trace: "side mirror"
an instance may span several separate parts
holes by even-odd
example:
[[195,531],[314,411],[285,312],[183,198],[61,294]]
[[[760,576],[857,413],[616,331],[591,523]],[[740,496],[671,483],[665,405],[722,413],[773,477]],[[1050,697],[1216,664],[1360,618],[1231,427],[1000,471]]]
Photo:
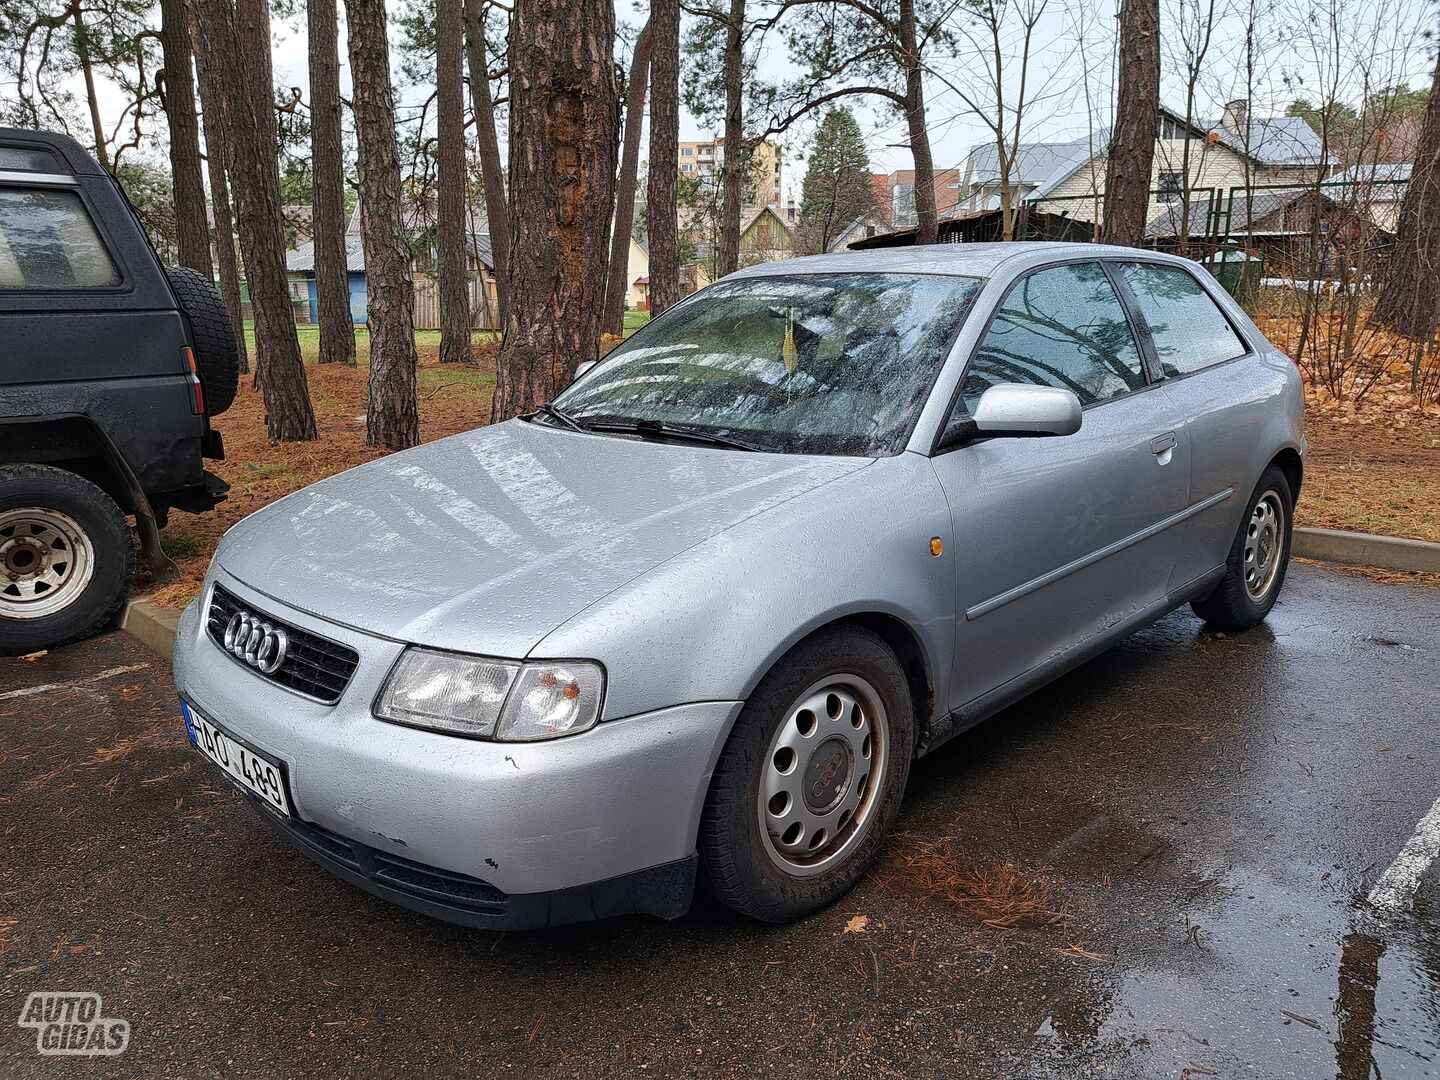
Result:
[[939,449],[957,446],[978,437],[1045,437],[1070,435],[1080,430],[1083,414],[1079,399],[1072,391],[1050,386],[1006,383],[992,386],[983,393],[971,417],[957,416],[950,421],[940,439]]
[[577,381],[591,369],[595,367],[598,361],[593,360],[583,362],[577,365],[572,382]]

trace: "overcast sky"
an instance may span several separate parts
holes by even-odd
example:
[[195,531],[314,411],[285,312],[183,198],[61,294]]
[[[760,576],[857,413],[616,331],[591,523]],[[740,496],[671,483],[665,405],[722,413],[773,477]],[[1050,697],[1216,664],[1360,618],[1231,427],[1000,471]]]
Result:
[[[1214,0],[1217,19],[1197,84],[1196,118],[1214,117],[1225,100],[1245,95],[1245,11],[1252,2],[1264,12],[1254,46],[1253,112],[1257,115],[1280,113],[1296,96],[1318,101],[1332,84],[1343,99],[1358,99],[1368,84],[1428,85],[1433,56],[1436,11],[1432,0]],[[1115,4],[1107,0],[1092,5],[1074,0],[1010,0],[1012,6],[1040,5],[1043,13],[1033,34],[1023,131],[1025,141],[1074,139],[1108,123],[1113,81]],[[976,103],[993,101],[994,88],[987,83],[989,42],[977,24],[956,16],[962,34],[956,56],[933,61],[937,74],[927,80],[927,113],[936,168],[959,166],[971,146],[994,137],[961,95]],[[1212,0],[1161,0],[1164,52],[1162,102],[1183,113],[1186,92],[1182,41],[1195,38],[1195,14]],[[852,98],[876,172],[911,167],[903,119],[864,98]],[[277,19],[274,26],[274,67],[277,84],[308,88],[302,6],[297,27]],[[811,125],[786,136],[785,188],[797,191]],[[1006,94],[1011,101],[1019,87],[1019,28],[1013,25],[1004,36]],[[772,80],[793,74],[778,36],[767,47],[760,70]],[[681,138],[705,138],[715,134],[682,113]],[[622,0],[620,20],[635,26],[642,20]],[[1339,27],[1338,57],[1325,31],[1332,18]],[[423,100],[429,88],[403,90],[402,101]],[[342,83],[349,89],[342,30]],[[118,111],[119,99],[107,93],[107,105]]]

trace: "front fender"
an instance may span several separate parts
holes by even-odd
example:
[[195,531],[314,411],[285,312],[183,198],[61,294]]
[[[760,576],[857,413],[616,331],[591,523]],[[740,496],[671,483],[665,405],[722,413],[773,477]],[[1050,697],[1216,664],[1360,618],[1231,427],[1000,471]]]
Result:
[[[607,687],[603,718],[610,720],[684,702],[744,700],[772,665],[798,641],[826,624],[864,612],[889,615],[907,625],[924,653],[937,700],[945,700],[953,649],[956,552],[947,505],[928,458],[908,452],[887,459],[752,518],[681,553],[597,601],[544,638],[529,655],[539,658],[593,657],[606,665]],[[937,536],[945,546],[942,556],[931,555],[930,541]]]

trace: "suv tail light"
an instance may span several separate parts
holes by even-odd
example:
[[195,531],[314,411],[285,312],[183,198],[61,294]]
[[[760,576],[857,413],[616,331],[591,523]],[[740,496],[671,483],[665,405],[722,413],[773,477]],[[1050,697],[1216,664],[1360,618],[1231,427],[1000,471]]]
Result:
[[199,379],[197,365],[193,349],[187,346],[181,350],[185,361],[188,374],[188,379],[191,385],[191,404],[192,412],[196,415],[205,415],[205,409],[203,389]]

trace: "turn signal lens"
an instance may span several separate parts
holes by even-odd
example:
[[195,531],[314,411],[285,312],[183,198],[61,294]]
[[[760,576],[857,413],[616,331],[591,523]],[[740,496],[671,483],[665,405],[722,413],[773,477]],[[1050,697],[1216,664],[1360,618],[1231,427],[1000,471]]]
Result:
[[531,741],[555,738],[587,730],[597,722],[603,690],[603,674],[599,665],[587,662],[526,665],[507,700],[494,736],[500,741]]

